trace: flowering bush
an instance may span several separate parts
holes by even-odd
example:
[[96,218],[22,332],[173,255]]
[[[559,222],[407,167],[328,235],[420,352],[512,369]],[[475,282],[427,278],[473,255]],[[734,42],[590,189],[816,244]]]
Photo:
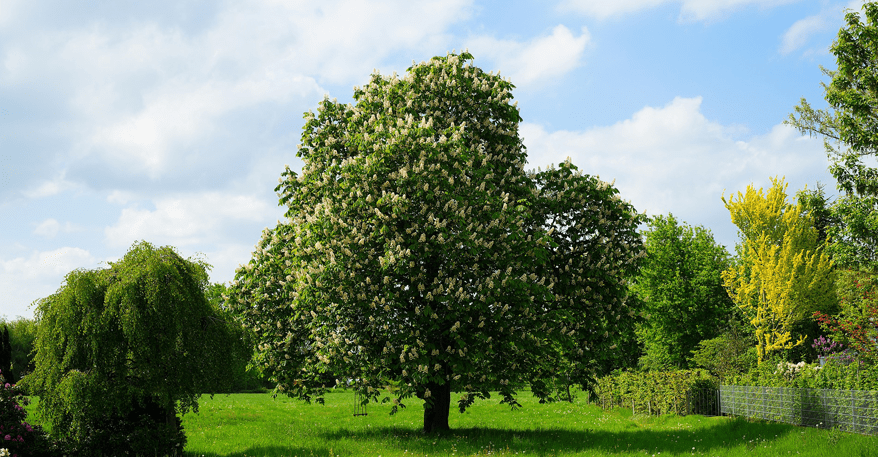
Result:
[[773,363],[764,363],[752,369],[748,373],[733,377],[727,384],[734,385],[831,389],[878,390],[878,367],[869,364],[857,363],[846,364],[840,363],[827,363],[822,368],[817,364],[809,364],[804,362],[792,363],[781,361]]
[[814,340],[812,346],[817,352],[822,361],[839,363],[844,365],[848,365],[856,360],[856,353],[844,347],[844,345],[823,336]]
[[7,382],[0,371],[0,447],[0,456],[9,456],[13,457],[49,455],[49,441],[45,433],[40,426],[31,425],[26,421],[27,413],[23,407],[28,405],[29,399],[22,392],[20,388]]
[[874,364],[878,364],[878,293],[878,275],[859,271],[842,270],[837,285],[839,301],[841,312],[836,315],[830,316],[819,312],[814,314],[820,325],[836,339],[847,342],[849,347],[857,352],[859,359]]
[[779,362],[775,371],[775,374],[779,374],[788,380],[792,380],[796,378],[806,370],[818,370],[821,368],[819,365],[809,364],[802,362],[795,364],[788,362]]
[[838,352],[842,349],[844,345],[838,342],[834,341],[830,338],[827,338],[821,335],[821,336],[813,341],[812,347],[816,350],[819,355],[823,356],[827,356],[834,353]]

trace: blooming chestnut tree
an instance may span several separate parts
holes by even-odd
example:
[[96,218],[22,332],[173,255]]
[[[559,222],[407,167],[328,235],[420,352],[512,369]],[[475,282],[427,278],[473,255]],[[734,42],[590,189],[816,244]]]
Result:
[[460,410],[498,390],[503,402],[516,406],[515,388],[529,383],[537,397],[548,398],[559,366],[576,371],[578,383],[587,384],[589,369],[612,356],[615,335],[635,311],[627,307],[625,278],[635,272],[643,250],[636,228],[642,217],[607,183],[580,173],[569,162],[541,172],[525,172],[526,154],[517,130],[521,118],[510,93],[511,82],[473,66],[470,53],[451,54],[412,66],[404,77],[374,75],[363,88],[354,87],[354,105],[323,99],[316,114],[307,113],[299,154],[305,164],[300,174],[286,168],[277,189],[288,219],[265,231],[249,263],[239,268],[230,288],[229,302],[258,339],[258,359],[277,384],[277,392],[319,402],[326,388],[351,382],[367,401],[393,401],[393,412],[412,396],[425,400],[424,431],[446,430],[452,392],[458,392]]

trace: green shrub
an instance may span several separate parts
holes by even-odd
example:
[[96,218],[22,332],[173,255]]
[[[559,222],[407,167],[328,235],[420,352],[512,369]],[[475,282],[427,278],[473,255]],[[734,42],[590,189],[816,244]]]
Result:
[[878,390],[878,366],[865,363],[856,360],[851,363],[847,363],[842,359],[834,359],[830,358],[822,368],[817,364],[810,364],[802,362],[794,364],[779,360],[767,361],[745,373],[732,378],[728,384],[737,385],[775,387],[790,387],[845,390],[849,389],[858,390]]
[[619,406],[630,407],[636,412],[660,415],[668,413],[684,414],[700,413],[704,407],[710,407],[700,402],[696,403],[691,399],[703,397],[713,398],[712,394],[718,387],[718,380],[705,370],[678,370],[674,371],[663,371],[643,372],[621,371],[599,379],[597,385],[598,400],[604,408]]
[[712,374],[718,377],[721,382],[747,372],[757,365],[757,354],[749,339],[737,328],[732,328],[716,338],[701,341],[693,352],[690,361],[690,366],[700,367],[706,369]]
[[[83,424],[75,440],[68,440],[64,443],[67,454],[79,456],[110,456],[150,449],[149,455],[182,455],[187,440],[183,428],[181,419],[155,402],[147,400],[144,404],[137,403],[127,412],[115,412],[106,416],[104,422],[88,422]],[[173,418],[167,419],[168,413],[172,414]]]

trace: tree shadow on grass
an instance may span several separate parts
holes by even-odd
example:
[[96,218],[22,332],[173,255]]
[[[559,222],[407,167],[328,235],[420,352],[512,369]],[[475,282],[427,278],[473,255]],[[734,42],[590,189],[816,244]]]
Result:
[[[475,427],[454,429],[442,435],[426,435],[417,430],[400,427],[376,427],[365,429],[340,429],[319,434],[327,443],[348,440],[358,441],[367,447],[395,448],[416,455],[456,454],[461,455],[512,455],[516,453],[536,456],[596,451],[608,454],[623,452],[646,451],[650,453],[678,454],[695,452],[707,452],[744,445],[750,448],[767,444],[796,431],[797,427],[791,425],[742,419],[717,418],[714,424],[693,428],[650,430],[634,421],[623,425],[616,431],[588,429],[581,431],[549,428],[512,430]],[[371,440],[375,446],[367,445]]]
[[222,454],[186,452],[182,455],[185,457],[267,457],[310,457],[314,456],[349,455],[337,452],[330,446],[320,447],[299,447],[277,446],[253,446],[241,452],[226,453]]

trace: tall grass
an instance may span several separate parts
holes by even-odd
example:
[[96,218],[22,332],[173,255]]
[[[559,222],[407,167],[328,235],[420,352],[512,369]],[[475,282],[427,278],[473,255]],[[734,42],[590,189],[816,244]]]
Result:
[[523,408],[515,410],[497,404],[497,399],[478,402],[464,414],[453,411],[450,418],[451,432],[441,437],[420,434],[423,410],[418,400],[394,416],[389,416],[389,406],[370,404],[368,416],[353,417],[353,393],[338,392],[327,395],[326,405],[310,405],[284,397],[273,398],[267,394],[239,394],[202,399],[200,413],[187,415],[182,419],[188,437],[187,456],[412,456],[531,455],[535,456],[676,455],[745,456],[807,455],[820,456],[878,456],[878,437],[724,417],[674,416],[649,417],[636,415],[625,409],[603,412],[599,407],[578,402],[542,404],[531,398],[521,398]]

